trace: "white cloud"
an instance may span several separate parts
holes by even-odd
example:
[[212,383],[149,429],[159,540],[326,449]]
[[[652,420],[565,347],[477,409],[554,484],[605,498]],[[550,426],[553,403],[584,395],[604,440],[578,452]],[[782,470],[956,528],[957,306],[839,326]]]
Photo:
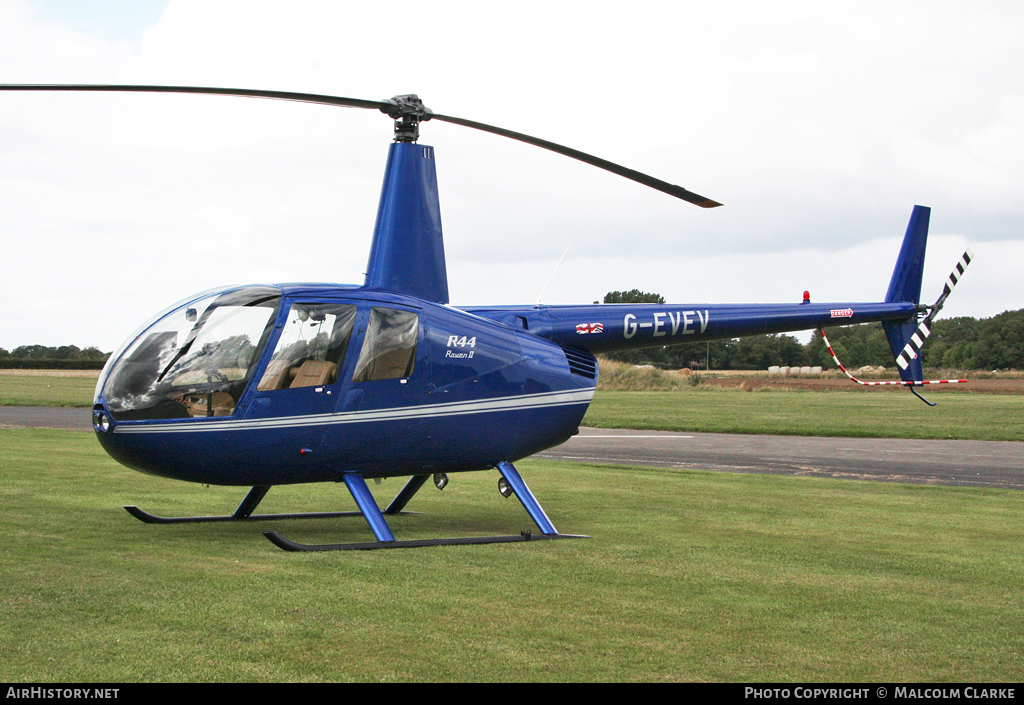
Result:
[[[726,203],[707,212],[572,161],[519,144],[437,122],[423,125],[423,142],[436,146],[452,296],[463,304],[532,302],[567,244],[572,248],[545,301],[590,301],[612,289],[643,288],[688,301],[794,300],[807,287],[817,298],[872,299],[882,294],[912,205],[933,205],[930,269],[948,270],[957,255],[938,252],[946,237],[972,242],[986,275],[966,279],[947,308],[974,301],[966,315],[989,315],[1024,305],[1011,265],[1024,238],[1024,199],[1020,198],[1024,143],[1022,12],[1014,5],[751,3],[483,3],[233,2],[173,0],[136,42],[76,31],[52,20],[34,19],[24,3],[0,0],[0,68],[7,81],[198,84],[306,91],[372,98],[417,91],[433,109],[554,140],[652,174]],[[32,343],[114,346],[137,324],[170,302],[217,284],[288,280],[362,281],[391,125],[379,114],[289,103],[195,96],[0,94],[0,226],[9,273],[0,283],[7,312],[0,323],[0,347]],[[59,311],[60,325],[38,323],[38,310]]]

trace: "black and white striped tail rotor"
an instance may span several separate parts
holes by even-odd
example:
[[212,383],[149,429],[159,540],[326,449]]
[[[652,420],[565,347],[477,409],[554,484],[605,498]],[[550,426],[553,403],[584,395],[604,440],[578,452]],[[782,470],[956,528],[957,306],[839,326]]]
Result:
[[973,252],[968,248],[961,257],[945,283],[942,294],[933,306],[926,317],[921,321],[920,325],[896,359],[898,366],[902,369],[906,369],[912,360],[918,357],[926,339],[930,334],[930,324],[942,307],[944,303],[955,287],[973,258]]
[[926,339],[930,334],[930,330],[928,326],[929,318],[927,317],[921,323],[899,355],[896,359],[897,365],[902,369],[906,369],[912,360],[918,357]]

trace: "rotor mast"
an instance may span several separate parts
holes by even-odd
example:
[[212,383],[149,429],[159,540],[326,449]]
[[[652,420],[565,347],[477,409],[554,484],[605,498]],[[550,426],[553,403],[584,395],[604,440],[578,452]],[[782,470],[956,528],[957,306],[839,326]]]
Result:
[[441,304],[448,304],[449,297],[437,182],[433,147],[417,144],[420,122],[431,119],[433,114],[416,95],[401,95],[381,102],[380,110],[395,120],[394,141],[389,147],[388,157],[366,273],[365,286],[411,296]]

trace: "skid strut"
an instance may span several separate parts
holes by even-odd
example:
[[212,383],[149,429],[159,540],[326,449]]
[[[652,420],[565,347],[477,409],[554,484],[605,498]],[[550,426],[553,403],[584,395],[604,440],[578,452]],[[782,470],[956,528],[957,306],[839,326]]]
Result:
[[430,478],[429,474],[412,476],[403,488],[384,511],[384,515],[394,515],[399,513],[425,483]]
[[541,506],[513,465],[508,462],[501,462],[497,467],[539,529],[539,535],[528,530],[515,535],[398,541],[394,537],[384,515],[397,514],[424,484],[430,475],[413,476],[384,512],[379,509],[362,476],[353,472],[343,476],[345,483],[360,509],[377,541],[339,544],[303,544],[292,541],[275,532],[263,532],[267,539],[284,550],[301,551],[373,550],[391,548],[406,548],[443,545],[502,543],[570,538],[590,538],[583,535],[559,534]]

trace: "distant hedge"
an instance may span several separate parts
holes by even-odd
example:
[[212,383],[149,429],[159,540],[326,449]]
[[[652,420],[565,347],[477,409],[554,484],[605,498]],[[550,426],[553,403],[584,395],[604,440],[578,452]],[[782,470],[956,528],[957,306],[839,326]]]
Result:
[[106,360],[79,360],[57,359],[31,359],[10,357],[8,358],[0,358],[0,369],[45,369],[68,370],[102,370]]

